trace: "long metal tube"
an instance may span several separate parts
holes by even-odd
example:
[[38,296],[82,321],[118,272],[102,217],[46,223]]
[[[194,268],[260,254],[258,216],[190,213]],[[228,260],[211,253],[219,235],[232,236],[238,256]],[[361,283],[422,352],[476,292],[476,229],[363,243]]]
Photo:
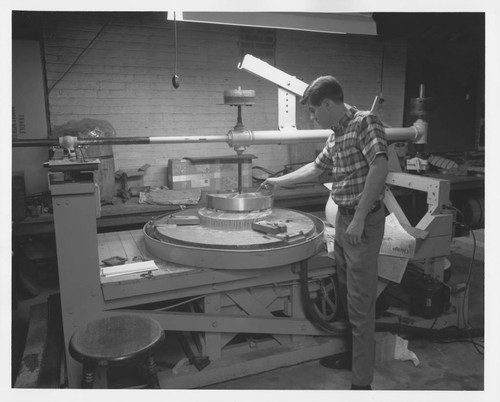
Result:
[[[232,147],[275,144],[279,145],[284,144],[323,142],[331,135],[332,130],[328,129],[303,130],[288,129],[290,130],[249,131],[251,130],[235,131],[231,131],[226,135],[202,136],[134,137],[81,138],[77,139],[73,137],[61,137],[71,139],[70,143],[80,146],[107,145],[171,144],[186,143],[226,143]],[[406,128],[386,128],[386,139],[392,141],[409,140],[414,141],[418,140],[422,137],[426,140],[425,126],[416,125]],[[60,144],[60,139],[24,139],[12,141],[12,147],[25,147],[56,146]]]
[[12,142],[12,146],[15,147],[32,147],[51,146],[55,146],[59,145],[59,139],[22,139],[18,140],[13,140]]
[[[75,145],[83,146],[102,145],[128,145],[151,144],[165,144],[188,143],[214,143],[227,142],[228,138],[227,135],[218,135],[214,136],[190,136],[146,137],[112,137],[90,138],[80,138],[76,139]],[[60,145],[60,140],[57,138],[53,139],[22,139],[12,141],[12,147],[29,147],[52,146],[56,146]]]
[[287,129],[289,130],[255,131],[246,130],[242,131],[230,131],[228,134],[228,144],[232,147],[247,147],[253,145],[261,145],[276,144],[276,145],[301,143],[324,142],[331,135],[332,131],[330,130],[303,130]]
[[227,142],[228,138],[227,135],[215,135],[213,136],[180,136],[158,137],[149,137],[151,144],[164,144],[187,143],[216,143]]
[[387,140],[392,141],[416,140],[419,136],[419,129],[415,126],[405,128],[385,128],[386,138]]

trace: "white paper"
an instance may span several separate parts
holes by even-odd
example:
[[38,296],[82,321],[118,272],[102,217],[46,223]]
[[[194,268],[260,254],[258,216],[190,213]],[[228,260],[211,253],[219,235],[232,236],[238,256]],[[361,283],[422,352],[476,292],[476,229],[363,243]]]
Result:
[[378,276],[387,280],[395,282],[400,283],[406,269],[409,259],[401,257],[390,256],[382,255],[378,255]]
[[401,226],[394,213],[392,213],[386,217],[384,237],[380,251],[380,255],[385,255],[397,257],[412,258],[415,252],[416,239],[412,236]]
[[420,362],[416,354],[408,349],[408,341],[398,336],[396,336],[395,352],[394,357],[395,359],[404,361],[408,360],[412,360],[415,366],[419,366]]
[[110,277],[138,273],[158,270],[157,266],[153,260],[148,261],[144,261],[131,263],[120,265],[105,267],[101,268],[101,275],[109,278]]

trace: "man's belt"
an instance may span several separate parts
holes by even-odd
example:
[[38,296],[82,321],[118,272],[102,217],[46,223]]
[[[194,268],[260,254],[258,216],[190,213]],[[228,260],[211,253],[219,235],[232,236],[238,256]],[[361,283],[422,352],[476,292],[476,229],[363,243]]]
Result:
[[[338,206],[338,213],[339,213],[344,216],[350,216],[355,214],[356,208],[354,207],[346,207]],[[373,213],[380,209],[383,203],[379,200],[374,203],[371,208],[369,212],[369,213]]]

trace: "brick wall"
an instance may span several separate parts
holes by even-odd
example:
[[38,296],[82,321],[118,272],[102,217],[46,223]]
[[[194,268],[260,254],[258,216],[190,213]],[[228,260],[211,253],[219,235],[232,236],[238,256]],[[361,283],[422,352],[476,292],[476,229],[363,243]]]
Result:
[[[181,79],[180,88],[174,89],[171,84],[174,62],[174,26],[164,13],[57,13],[44,28],[44,44],[51,125],[55,126],[86,118],[106,120],[112,124],[118,136],[218,135],[227,133],[236,123],[236,108],[222,105],[224,91],[238,87],[255,90],[257,99],[255,106],[243,108],[243,123],[251,130],[271,130],[277,128],[278,116],[277,86],[236,68],[241,59],[239,43],[241,32],[239,27],[178,22],[178,54],[177,73]],[[325,34],[276,30],[274,61],[277,67],[307,82],[320,75],[331,74],[336,75],[345,87],[346,102],[362,108],[369,108],[380,89],[382,76],[385,102],[380,115],[389,124],[397,126],[402,124],[406,57],[404,41],[382,43],[378,37]],[[200,145],[196,144],[113,146],[116,168],[136,168],[148,162],[151,166],[144,180],[147,185],[166,185],[166,167],[169,159],[187,156],[225,155],[234,153],[225,143]],[[276,171],[289,161],[288,146],[252,146],[249,151],[259,157],[253,163]],[[102,32],[63,79],[55,83],[107,22]],[[304,120],[305,107],[298,106],[298,117]],[[382,69],[382,51],[385,63]]]

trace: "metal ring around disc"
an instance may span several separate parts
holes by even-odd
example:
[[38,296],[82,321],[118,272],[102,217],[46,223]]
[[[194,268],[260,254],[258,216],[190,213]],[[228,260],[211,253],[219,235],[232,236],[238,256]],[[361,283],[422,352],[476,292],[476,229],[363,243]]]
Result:
[[270,195],[265,195],[261,193],[224,193],[220,194],[207,194],[207,208],[218,210],[235,212],[254,211],[269,209],[273,207],[273,197]]
[[[179,244],[156,238],[154,221],[149,222],[143,227],[144,240],[147,251],[155,257],[161,260],[192,267],[235,270],[250,269],[259,269],[284,265],[294,263],[311,257],[323,249],[323,241],[324,225],[322,220],[313,215],[301,212],[299,213],[310,220],[315,228],[303,240],[289,244],[279,241],[275,244],[257,245],[253,248],[209,247],[195,243],[189,244]],[[285,210],[273,210],[278,213]],[[164,233],[169,234],[166,227]],[[235,232],[231,232],[235,237]]]

